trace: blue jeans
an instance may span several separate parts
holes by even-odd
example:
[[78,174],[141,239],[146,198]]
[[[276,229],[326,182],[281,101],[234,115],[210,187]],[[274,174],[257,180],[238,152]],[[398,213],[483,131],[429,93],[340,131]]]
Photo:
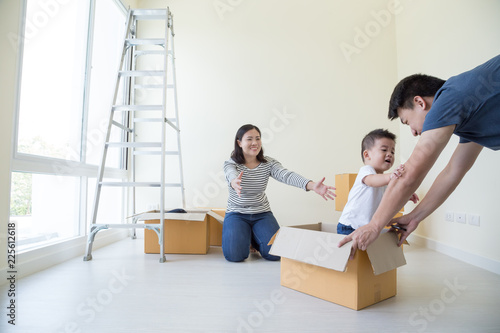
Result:
[[350,226],[345,225],[341,223],[338,223],[337,228],[337,234],[339,234],[348,235],[354,231],[356,230]]
[[245,214],[234,212],[230,212],[225,215],[222,234],[222,248],[224,256],[228,261],[235,262],[239,262],[248,258],[251,244],[258,251],[264,259],[275,261],[281,257],[268,254],[271,246],[267,245],[271,238],[279,230],[279,225],[272,212],[268,212],[256,214]]

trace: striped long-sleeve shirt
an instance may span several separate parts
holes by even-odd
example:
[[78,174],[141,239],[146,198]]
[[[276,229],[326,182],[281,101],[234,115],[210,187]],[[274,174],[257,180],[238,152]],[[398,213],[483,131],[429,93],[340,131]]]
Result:
[[[229,194],[227,212],[237,212],[247,214],[256,214],[271,211],[269,202],[265,193],[269,178],[269,176],[281,182],[306,190],[306,186],[309,180],[294,172],[285,169],[279,162],[272,158],[265,156],[267,162],[262,163],[252,170],[241,164],[237,164],[234,160],[230,159],[224,163],[224,169],[226,180],[228,184]],[[243,171],[241,184],[242,188],[241,193],[241,198],[231,186],[231,181],[237,177]]]

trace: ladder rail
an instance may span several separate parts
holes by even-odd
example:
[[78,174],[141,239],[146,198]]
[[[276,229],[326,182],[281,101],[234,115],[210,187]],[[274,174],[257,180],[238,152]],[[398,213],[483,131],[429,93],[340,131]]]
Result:
[[[104,144],[101,157],[101,162],[98,168],[98,174],[96,180],[96,184],[93,205],[91,214],[91,218],[90,229],[96,224],[101,190],[100,182],[102,182],[105,166],[108,147]],[[92,249],[93,241],[95,234],[90,233],[86,248],[86,253],[84,259],[85,261],[93,259],[91,253]],[[113,125],[114,111],[111,106],[109,114],[109,118],[105,142],[109,142],[112,127]],[[125,33],[123,40],[125,41],[129,31],[132,17],[132,13],[130,10],[127,14]],[[116,80],[115,89],[112,101],[112,105],[115,105],[118,94],[120,77],[116,74]],[[123,48],[121,57],[117,72],[122,68],[126,52],[126,48]]]
[[[106,186],[128,188],[128,196],[134,215],[136,211],[136,201],[137,197],[136,188],[141,187],[155,187],[160,189],[160,211],[165,211],[166,189],[176,187],[180,188],[182,197],[182,207],[185,208],[184,178],[182,166],[182,158],[180,140],[179,118],[177,98],[175,64],[175,55],[173,47],[173,16],[168,7],[166,9],[148,10],[128,10],[123,41],[123,47],[118,68],[106,135],[97,177],[96,187],[90,227],[84,261],[92,260],[91,254],[93,242],[98,231],[113,227],[120,228],[133,228],[135,237],[136,223],[109,224],[97,223],[98,210],[102,187]],[[137,155],[159,155],[161,159],[159,181],[146,181],[138,182],[136,175],[137,167],[135,159]],[[109,147],[116,147],[122,151],[122,166],[128,170],[128,181],[103,181],[108,151]],[[140,38],[137,34],[138,20],[161,20],[165,22],[163,44],[161,38]],[[160,142],[144,142],[136,138],[138,122],[156,123],[161,122],[161,135]],[[163,55],[163,70],[140,70],[137,61],[138,56]],[[137,89],[155,89],[162,88],[162,105],[143,104]],[[180,182],[166,182],[166,173],[169,169],[166,164],[166,155],[178,157],[179,161]],[[160,262],[165,262],[164,233],[164,227],[165,219],[164,214],[160,214],[160,223],[156,231],[159,237],[160,253]],[[167,128],[175,130],[177,137],[177,150],[167,151]],[[175,118],[166,118],[171,106],[170,97],[167,93],[168,89],[173,89],[173,107],[175,114]],[[143,111],[161,111],[161,118],[144,117],[144,115],[136,116]],[[112,129],[120,130],[120,142],[110,142]],[[115,111],[123,112],[121,122],[115,119]],[[154,47],[161,46],[163,50],[156,50],[142,49],[141,47]],[[146,80],[150,78],[163,80],[161,85],[158,81],[152,84]],[[172,76],[173,84],[167,84],[168,74]]]
[[172,39],[171,37],[171,48],[172,52],[171,55],[172,69],[173,91],[174,107],[176,123],[177,131],[176,129],[177,135],[177,147],[179,154],[179,158],[180,182],[182,187],[181,192],[182,200],[182,204],[183,208],[186,208],[184,186],[184,179],[183,168],[181,147],[180,132],[180,124],[178,110],[177,87],[176,75],[175,58],[174,38],[173,16],[174,15],[170,14]]
[[[167,119],[167,88],[166,81],[167,83],[168,65],[168,55],[169,35],[170,25],[169,23],[170,11],[167,9],[165,25],[164,67],[163,85],[164,83],[162,101],[163,105],[162,114],[162,119]],[[162,120],[161,125],[161,140],[162,144],[161,157],[161,178],[160,201],[160,212],[166,212],[165,211],[165,174],[166,168],[165,164],[166,122]],[[159,243],[160,243],[160,262],[165,262],[164,243],[164,236],[165,232],[164,223],[164,214],[162,213],[160,216]]]

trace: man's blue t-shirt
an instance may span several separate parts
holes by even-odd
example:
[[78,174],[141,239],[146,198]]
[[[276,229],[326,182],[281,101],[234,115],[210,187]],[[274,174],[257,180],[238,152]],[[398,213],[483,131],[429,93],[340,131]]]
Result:
[[431,108],[426,116],[423,126],[423,131],[439,128],[451,125],[457,125],[453,133],[460,137],[460,143],[474,142],[493,150],[500,150],[500,55],[471,70],[450,78],[445,83],[437,92]]

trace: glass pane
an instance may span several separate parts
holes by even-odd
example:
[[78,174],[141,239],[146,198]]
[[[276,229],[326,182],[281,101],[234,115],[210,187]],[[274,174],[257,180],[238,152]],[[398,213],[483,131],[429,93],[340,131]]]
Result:
[[59,241],[79,235],[79,217],[80,177],[75,177],[13,172],[12,176],[11,205],[10,222],[16,222],[17,234],[17,246],[20,251]]
[[42,0],[28,0],[22,68],[22,74],[18,138],[18,152],[80,161],[82,114],[88,22],[89,1],[65,1],[62,5],[55,1],[53,7]]
[[[92,67],[90,86],[89,105],[87,139],[87,147],[86,162],[90,164],[99,165],[109,118],[110,106],[112,105],[117,73],[123,44],[123,40],[125,29],[126,18],[124,14],[116,5],[113,0],[101,0],[96,2],[95,22],[93,42]],[[108,151],[107,161],[106,165],[109,167],[120,167],[120,150],[115,148],[110,148]],[[110,141],[120,141],[121,130],[114,130]],[[115,120],[122,123],[121,113],[117,112]]]
[[[123,214],[124,188],[118,187],[102,187],[99,204],[97,219],[96,223],[122,223],[125,216]],[[88,183],[88,208],[87,212],[88,218],[87,230],[88,230],[92,217],[92,211],[94,203],[96,183],[96,178],[89,178]],[[118,181],[115,179],[105,179],[102,181]]]

